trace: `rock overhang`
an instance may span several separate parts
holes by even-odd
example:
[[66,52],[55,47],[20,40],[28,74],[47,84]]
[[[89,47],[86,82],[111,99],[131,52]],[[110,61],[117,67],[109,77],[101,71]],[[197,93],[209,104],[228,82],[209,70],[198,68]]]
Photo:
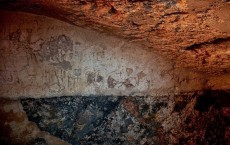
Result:
[[1,3],[1,8],[17,11],[22,11],[44,15],[56,18],[81,27],[88,27],[92,29],[125,38],[130,41],[140,43],[148,50],[157,52],[159,54],[172,60],[175,64],[175,68],[184,68],[214,76],[229,73],[229,58],[230,20],[229,16],[230,10],[230,5],[228,1],[208,0],[197,1],[193,0],[189,1],[185,0],[175,0],[171,1],[163,0],[126,0],[122,1],[106,0],[90,0],[68,1],[59,0],[55,1],[38,0],[26,1],[19,0],[15,1],[3,1]]

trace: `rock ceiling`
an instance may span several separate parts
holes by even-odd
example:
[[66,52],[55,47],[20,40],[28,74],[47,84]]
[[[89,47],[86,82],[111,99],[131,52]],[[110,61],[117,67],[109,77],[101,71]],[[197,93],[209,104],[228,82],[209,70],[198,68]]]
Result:
[[139,43],[143,45],[143,49],[153,51],[170,59],[175,63],[174,68],[185,68],[211,75],[228,74],[230,71],[230,2],[227,0],[170,0],[172,1],[166,0],[28,0],[0,0],[0,8],[17,11],[21,11],[44,15],[60,19],[77,26],[88,27],[99,31],[125,38],[134,43]]

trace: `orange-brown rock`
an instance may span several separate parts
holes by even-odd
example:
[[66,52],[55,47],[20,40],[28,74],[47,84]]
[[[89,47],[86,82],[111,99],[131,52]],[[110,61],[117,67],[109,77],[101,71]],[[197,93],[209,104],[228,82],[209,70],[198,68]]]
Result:
[[203,0],[199,1],[195,0],[174,0],[170,1],[162,0],[76,0],[50,0],[32,0],[28,1],[22,0],[3,0],[0,2],[1,8],[12,10],[29,12],[57,18],[77,26],[88,27],[111,34],[121,36],[131,41],[143,44],[143,49],[147,49],[150,51],[154,51],[171,59],[175,64],[175,68],[186,68],[211,75],[228,74],[230,70],[230,51],[229,47],[230,41],[230,2],[225,0]]

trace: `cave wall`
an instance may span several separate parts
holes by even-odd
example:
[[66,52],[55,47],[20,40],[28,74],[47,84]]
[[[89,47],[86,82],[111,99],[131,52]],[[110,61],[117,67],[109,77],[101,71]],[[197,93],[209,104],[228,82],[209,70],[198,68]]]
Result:
[[0,95],[6,97],[22,97],[24,96],[37,97],[69,95],[125,95],[158,95],[174,93],[174,81],[173,64],[152,51],[146,50],[143,46],[131,43],[123,39],[89,30],[76,27],[63,22],[42,16],[22,13],[15,13],[2,11],[0,39],[1,53],[0,68]]
[[126,145],[130,144],[137,145],[191,145],[210,144],[226,145],[230,143],[230,126],[229,122],[230,118],[230,106],[229,101],[230,91],[217,91],[207,90],[198,92],[169,96],[141,96],[137,97],[123,96],[67,96],[48,98],[29,98],[18,100],[13,100],[1,98],[0,103],[0,144],[9,145],[65,145],[69,144],[76,145],[101,145],[105,144],[118,145]]
[[[163,144],[210,144],[214,143],[223,144],[229,142],[229,104],[222,104],[229,101],[229,91],[202,91],[206,89],[219,90],[229,90],[229,74],[218,76],[209,76],[203,73],[175,68],[175,63],[152,49],[147,49],[146,46],[129,40],[90,30],[77,27],[58,20],[42,16],[18,12],[10,12],[1,10],[0,51],[0,121],[1,126],[0,141],[6,144],[51,144],[103,144]],[[226,98],[218,104],[217,98]]]
[[175,62],[162,57],[159,53],[148,49],[144,46],[127,40],[106,34],[96,32],[88,29],[83,29],[48,17],[17,12],[9,12],[1,10],[1,19],[0,42],[0,93],[2,97],[18,98],[19,97],[45,97],[69,95],[129,95],[133,96],[148,95],[157,95],[178,94],[181,92],[190,92],[203,89],[203,88],[228,89],[229,83],[227,80],[230,74],[222,75],[225,77],[208,77],[204,74],[200,74],[192,71],[187,71],[174,68]]
[[136,95],[140,93],[152,94],[157,91],[161,95],[164,91],[173,91],[174,84],[172,83],[173,75],[170,71],[172,67],[171,63],[166,61],[158,55],[152,52],[147,51],[141,46],[135,45],[128,42],[126,40],[84,29],[73,26],[63,22],[42,16],[20,13],[15,14],[4,12],[4,17],[1,23],[3,29],[1,29],[1,67],[0,71],[1,75],[0,81],[1,89],[1,96],[11,97],[28,96],[38,97],[68,95],[88,95],[92,94],[97,95]]
[[194,71],[199,71],[209,75],[217,76],[218,75],[229,74],[230,70],[229,56],[230,24],[230,2],[227,0],[176,0],[126,0],[122,1],[106,0],[82,0],[78,1],[74,0],[58,0],[54,1],[40,0],[32,0],[28,1],[20,0],[1,0],[0,4],[0,8],[10,10],[27,12],[44,15],[58,19],[74,25],[86,28],[89,27],[95,30],[123,37],[142,44],[147,48],[151,50],[157,51],[164,56],[173,60],[175,68],[185,68]]

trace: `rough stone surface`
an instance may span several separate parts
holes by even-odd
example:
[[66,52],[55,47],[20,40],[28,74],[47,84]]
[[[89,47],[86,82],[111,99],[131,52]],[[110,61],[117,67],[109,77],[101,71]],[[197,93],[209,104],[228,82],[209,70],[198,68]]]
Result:
[[186,68],[192,70],[199,71],[210,75],[223,74],[229,73],[230,64],[229,61],[230,20],[230,2],[225,0],[139,0],[62,0],[51,1],[43,0],[32,0],[28,1],[22,0],[13,1],[5,0],[1,0],[1,8],[17,11],[23,11],[50,16],[71,23],[71,24],[83,27],[89,27],[99,31],[117,35],[143,44],[145,48],[152,51],[156,51],[160,54],[171,59],[175,63],[175,67],[180,68]]
[[[53,1],[41,0],[0,0],[0,9],[5,9],[13,11],[0,10],[0,132],[0,144],[9,145],[35,145],[99,144],[148,145],[155,144],[160,145],[173,144],[177,145],[212,144],[224,145],[230,144],[230,128],[229,124],[230,112],[229,97],[230,81],[230,16],[230,4],[228,0],[136,0],[117,1],[113,0],[57,0]],[[35,13],[39,16],[22,12]],[[45,16],[53,17],[57,19],[49,18]]]
[[5,97],[16,98],[25,96],[38,97],[46,97],[70,95],[124,95],[128,96],[143,95],[150,95],[157,96],[161,95],[178,94],[182,92],[190,92],[205,89],[229,89],[229,83],[230,76],[229,74],[214,76],[178,69],[173,62],[168,60],[154,51],[151,51],[141,44],[134,43],[127,40],[70,25],[60,21],[41,16],[22,13],[14,13],[5,11],[1,11],[0,50],[0,96]]
[[229,128],[230,114],[225,111],[230,108],[229,99],[230,95],[230,91],[214,91],[208,90],[206,91],[176,96],[152,97],[151,96],[145,97],[118,97],[114,96],[66,97],[35,99],[23,99],[21,100],[23,107],[27,114],[29,120],[36,123],[41,130],[45,131],[70,143],[71,144],[96,144],[100,145],[105,144],[110,144],[114,145],[121,144],[138,144],[148,145],[153,144],[159,145],[174,144],[218,144],[223,145],[229,143]]
[[[89,30],[76,27],[56,20],[34,15],[19,13],[10,13],[2,10],[3,15],[1,24],[2,28],[0,34],[0,48],[1,55],[0,62],[0,94],[4,97],[24,97],[22,96],[44,97],[70,95],[74,95],[78,94],[83,95],[133,95],[141,93],[156,94],[169,93],[161,90],[166,90],[173,92],[174,85],[173,80],[173,72],[166,73],[172,69],[172,65],[164,59],[156,54],[143,49],[141,45],[132,44],[126,40]],[[126,71],[127,68],[133,69],[132,73]],[[141,61],[137,60],[136,57],[140,57]]]
[[68,143],[58,138],[53,136],[46,132],[41,131],[34,122],[31,122],[28,120],[26,112],[24,112],[23,108],[20,102],[20,100],[13,100],[1,98],[0,101],[0,144],[3,145],[68,145]]

